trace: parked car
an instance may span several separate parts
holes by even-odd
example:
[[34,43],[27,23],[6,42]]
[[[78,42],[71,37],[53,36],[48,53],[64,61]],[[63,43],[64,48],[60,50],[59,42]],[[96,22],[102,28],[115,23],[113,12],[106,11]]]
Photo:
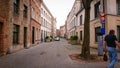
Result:
[[56,41],[60,41],[60,38],[59,37],[55,37],[54,40]]

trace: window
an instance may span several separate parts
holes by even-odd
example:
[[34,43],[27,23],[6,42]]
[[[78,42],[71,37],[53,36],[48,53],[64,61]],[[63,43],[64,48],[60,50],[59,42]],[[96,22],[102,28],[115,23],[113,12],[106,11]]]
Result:
[[19,12],[19,0],[14,0],[14,4],[13,2],[14,6],[14,13],[18,14]]
[[41,8],[41,12],[43,15],[43,8]]
[[100,0],[99,2],[95,4],[95,18],[99,17],[99,13],[100,7]]
[[45,16],[45,11],[43,13]]
[[41,24],[43,27],[43,18],[41,16]]
[[82,25],[82,14],[80,17],[80,25]]
[[120,26],[117,26],[117,34],[118,40],[120,43]]
[[44,18],[43,26],[45,26],[45,20]]
[[82,1],[80,5],[81,6],[80,9],[83,9],[84,7]]
[[96,34],[100,32],[100,27],[96,27],[95,30],[95,42],[99,41],[97,39],[97,37],[98,35]]
[[14,23],[13,28],[13,44],[18,44],[19,31],[19,25],[15,25]]
[[117,0],[117,7],[118,11],[117,12],[119,16],[120,14],[120,0]]
[[82,42],[82,31],[80,31],[80,39]]
[[27,7],[28,6],[24,5],[23,13],[23,17],[27,18]]
[[78,36],[78,32],[76,32],[77,37]]

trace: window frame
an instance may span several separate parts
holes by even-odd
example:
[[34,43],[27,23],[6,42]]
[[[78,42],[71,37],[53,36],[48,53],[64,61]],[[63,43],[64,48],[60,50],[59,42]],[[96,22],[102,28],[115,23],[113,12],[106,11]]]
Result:
[[23,10],[23,17],[25,18],[29,17],[27,16],[28,14],[28,8],[24,3]]
[[120,15],[120,0],[117,0],[117,15]]
[[94,5],[94,9],[95,13],[94,11],[95,17],[96,18],[100,16],[100,13],[99,15],[100,7],[100,1],[99,1]]
[[18,15],[19,13],[19,6],[20,0],[14,0],[13,5],[14,9],[14,13]]
[[13,44],[19,44],[19,25],[14,24],[13,27]]
[[82,25],[82,23],[83,15],[80,15],[80,25]]
[[102,27],[98,26],[100,27],[95,27],[95,42],[98,42],[97,38],[98,34],[96,34],[100,32],[100,28]]

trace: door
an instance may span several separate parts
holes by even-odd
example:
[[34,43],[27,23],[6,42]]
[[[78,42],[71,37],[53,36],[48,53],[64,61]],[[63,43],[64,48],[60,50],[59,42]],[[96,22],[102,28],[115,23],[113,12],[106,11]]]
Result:
[[24,48],[27,48],[27,27],[24,27]]
[[117,34],[118,40],[120,43],[120,26],[117,26]]
[[34,37],[35,33],[34,35],[35,31],[35,29],[36,28],[32,27],[32,44],[34,44],[34,38],[35,36]]
[[3,31],[2,27],[3,29],[3,25],[0,21],[0,55],[2,53],[3,45],[3,34],[2,29]]

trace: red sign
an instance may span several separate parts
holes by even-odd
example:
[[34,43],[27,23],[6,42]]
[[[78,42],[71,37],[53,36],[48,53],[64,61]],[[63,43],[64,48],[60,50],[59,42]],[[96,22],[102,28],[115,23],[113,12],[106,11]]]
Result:
[[102,12],[100,12],[100,16],[103,17],[106,15]]
[[105,22],[105,14],[102,12],[100,12],[100,18],[101,24],[104,24]]

